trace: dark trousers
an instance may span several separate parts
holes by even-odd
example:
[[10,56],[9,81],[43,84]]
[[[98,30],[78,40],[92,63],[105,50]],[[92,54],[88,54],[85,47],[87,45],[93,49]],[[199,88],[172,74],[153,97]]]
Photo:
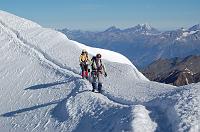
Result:
[[96,88],[101,94],[102,90],[102,83],[98,83],[94,82],[96,83],[92,83],[93,89],[92,91],[94,91]]

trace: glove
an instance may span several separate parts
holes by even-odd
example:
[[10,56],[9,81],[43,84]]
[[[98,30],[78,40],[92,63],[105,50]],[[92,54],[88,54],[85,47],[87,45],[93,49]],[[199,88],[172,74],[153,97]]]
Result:
[[104,76],[107,77],[107,73],[105,72]]

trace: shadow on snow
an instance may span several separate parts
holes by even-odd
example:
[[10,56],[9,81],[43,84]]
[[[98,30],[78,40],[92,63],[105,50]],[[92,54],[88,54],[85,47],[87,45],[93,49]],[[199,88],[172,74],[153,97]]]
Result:
[[[17,110],[5,113],[1,115],[0,116],[5,117],[13,117],[18,115],[19,114],[26,112],[35,110],[41,108],[49,106],[54,104],[58,104],[50,111],[50,113],[54,119],[58,120],[59,122],[63,122],[67,120],[68,119],[68,115],[66,106],[67,100],[71,97],[75,96],[78,92],[79,89],[83,83],[84,82],[80,81],[80,77],[69,77],[67,80],[54,82],[50,83],[36,85],[29,87],[23,90],[34,90],[46,88],[67,83],[74,82],[75,86],[72,90],[70,94],[65,98],[60,100],[56,100],[51,102],[38,105],[30,107]],[[80,92],[81,93],[84,91]]]
[[54,86],[64,84],[69,82],[63,81],[57,81],[57,82],[42,84],[38,84],[24,89],[27,90],[33,90],[46,88],[53,87]]

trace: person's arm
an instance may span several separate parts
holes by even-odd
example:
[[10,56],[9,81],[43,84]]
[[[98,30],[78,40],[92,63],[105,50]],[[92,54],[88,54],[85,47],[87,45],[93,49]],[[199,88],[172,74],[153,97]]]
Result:
[[104,73],[104,76],[107,77],[107,74],[106,69],[104,64],[102,64]]
[[88,54],[87,59],[87,61],[90,66],[92,63],[91,59],[90,58]]
[[82,55],[80,55],[79,60],[80,64],[82,61]]

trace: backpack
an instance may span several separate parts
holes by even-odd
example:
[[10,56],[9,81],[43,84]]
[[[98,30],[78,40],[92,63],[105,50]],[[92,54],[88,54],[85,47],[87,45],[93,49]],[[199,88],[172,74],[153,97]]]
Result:
[[100,61],[99,68],[96,60],[96,57],[94,55],[92,59],[91,58],[92,64],[91,63],[92,71],[96,71],[101,72],[103,70],[103,66],[101,58],[100,60],[99,63]]

